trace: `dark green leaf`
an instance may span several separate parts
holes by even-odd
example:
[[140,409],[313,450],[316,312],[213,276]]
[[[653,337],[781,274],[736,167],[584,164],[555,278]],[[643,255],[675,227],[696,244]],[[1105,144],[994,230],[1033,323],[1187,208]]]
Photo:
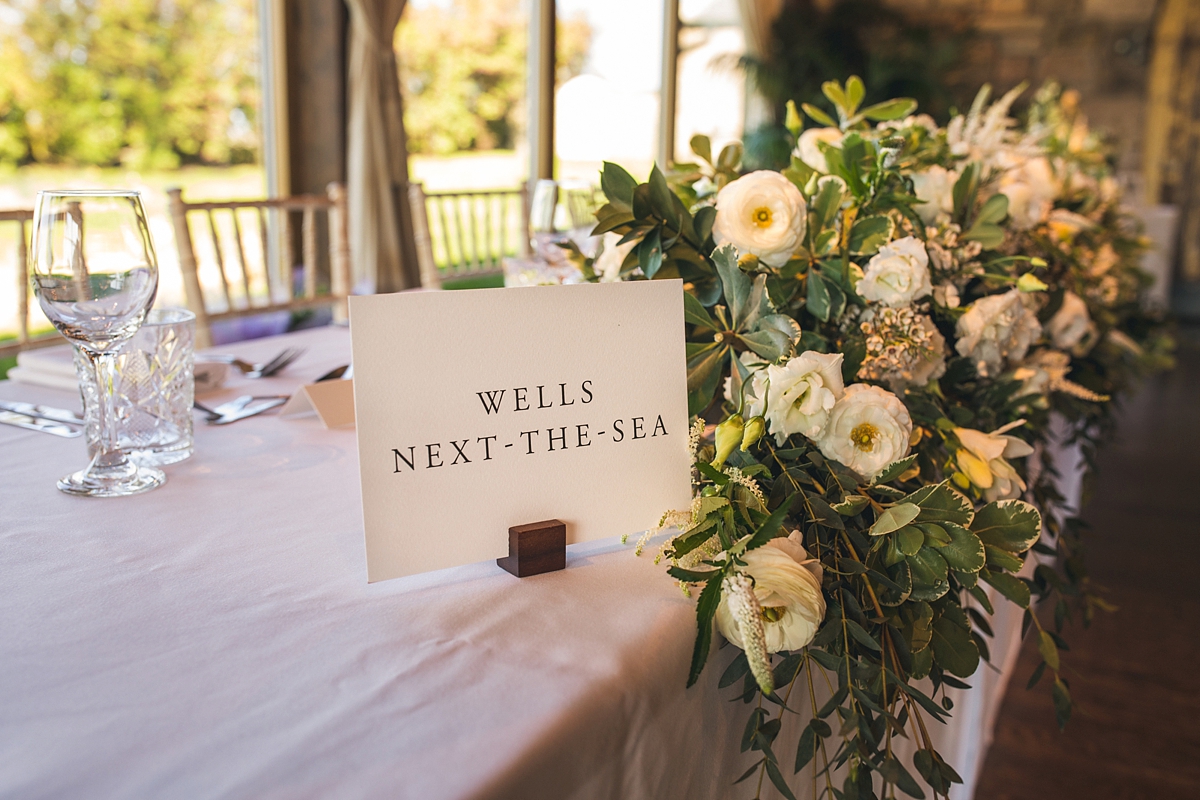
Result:
[[896,479],[913,465],[918,457],[917,453],[902,459],[891,463],[877,476],[873,482],[877,484],[881,484],[888,483]]
[[985,544],[989,544],[1014,553],[1026,552],[1039,537],[1041,530],[1041,517],[1037,509],[1030,504],[1020,500],[1005,500],[987,504],[977,514],[973,523],[969,526]]
[[661,237],[661,227],[656,227],[649,232],[636,247],[638,263],[647,278],[652,279],[657,273],[663,262],[663,255]]
[[984,545],[974,533],[956,524],[947,522],[942,524],[942,528],[950,537],[950,543],[939,549],[939,553],[951,568],[960,572],[974,573],[983,568],[985,561]]
[[913,588],[910,599],[932,601],[944,596],[949,590],[947,563],[936,550],[922,545],[915,556],[907,556],[906,560],[912,571]]
[[1054,640],[1049,633],[1044,631],[1039,631],[1038,642],[1038,650],[1043,660],[1049,667],[1049,668],[1057,673],[1060,667],[1060,663],[1058,649]]
[[1061,678],[1056,677],[1052,691],[1052,696],[1056,712],[1056,716],[1060,729],[1064,729],[1070,717],[1072,709],[1072,702],[1068,686]]
[[807,309],[813,316],[822,321],[829,321],[831,314],[831,303],[830,288],[818,271],[810,270],[807,282]]
[[768,759],[766,763],[766,768],[768,776],[777,789],[789,800],[796,800],[795,796],[788,786],[774,761]]
[[1027,690],[1031,690],[1039,682],[1045,671],[1046,667],[1046,663],[1043,661],[1036,667],[1029,680],[1026,687]]
[[722,675],[719,681],[719,688],[725,688],[732,685],[745,676],[749,670],[749,666],[748,659],[744,651],[740,651],[733,660]]
[[984,581],[994,587],[1004,596],[1022,608],[1028,608],[1031,597],[1030,587],[1023,580],[1005,572],[993,572],[984,568],[979,574]]
[[896,545],[899,551],[906,556],[916,556],[920,550],[924,545],[925,539],[925,535],[920,529],[913,526],[905,526],[895,533],[895,537]]
[[991,544],[986,544],[985,547],[987,565],[995,571],[995,567],[1001,569],[1016,573],[1022,569],[1024,562],[1016,556]]
[[817,735],[810,724],[804,728],[798,744],[794,772],[799,773],[813,758],[815,754],[817,745]]
[[897,530],[907,525],[914,520],[921,514],[922,510],[919,506],[908,502],[898,504],[884,510],[870,529],[870,535],[875,536],[887,534]]
[[609,202],[622,211],[629,211],[632,206],[634,191],[638,184],[636,180],[626,171],[618,165],[610,162],[604,162],[601,177],[601,187]]
[[862,217],[853,224],[849,241],[849,249],[852,254],[871,254],[877,252],[881,246],[888,242],[892,234],[893,224],[890,218],[884,215]]
[[705,329],[714,331],[718,330],[718,326],[716,322],[696,297],[689,292],[685,291],[684,306],[685,316],[685,320],[690,323],[701,327]]
[[868,498],[862,495],[851,494],[846,496],[840,503],[832,504],[831,508],[844,517],[851,517],[856,515],[862,511],[869,503]]
[[692,583],[705,583],[715,576],[720,574],[719,570],[705,570],[701,571],[685,569],[677,566],[669,566],[667,571],[669,576],[677,580]]
[[969,500],[951,487],[947,480],[939,484],[922,487],[905,498],[906,502],[913,503],[921,507],[923,511],[916,521],[925,522],[950,522],[969,527],[975,515],[973,507]]
[[926,797],[920,787],[907,770],[894,757],[888,756],[880,767],[879,771],[884,780],[896,786],[910,796],[922,800]]
[[879,644],[857,623],[850,619],[846,619],[844,623],[851,636],[863,646],[873,651],[878,652],[882,651]]
[[721,580],[710,580],[701,593],[697,603],[697,615],[698,631],[695,643],[689,672],[688,687],[694,685],[703,669],[711,647],[713,628],[713,620],[720,601],[721,585]]
[[976,671],[980,659],[978,647],[972,638],[969,622],[962,608],[952,603],[945,603],[939,610],[934,619],[933,628],[932,648],[938,664],[944,669],[954,675],[965,678],[971,676]]

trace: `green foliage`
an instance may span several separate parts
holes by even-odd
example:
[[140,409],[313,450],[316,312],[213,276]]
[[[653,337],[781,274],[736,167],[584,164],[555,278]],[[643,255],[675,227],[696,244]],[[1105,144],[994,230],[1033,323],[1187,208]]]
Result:
[[[456,0],[408,7],[394,37],[405,107],[405,124],[410,152],[444,154],[465,150],[511,149],[516,146],[524,123],[522,118],[526,88],[527,15],[520,0]],[[564,82],[580,73],[590,44],[591,30],[584,18],[559,19],[556,42],[558,83]]]
[[[854,77],[822,85],[828,112],[809,103],[802,109],[818,122],[843,128],[840,146],[823,146],[824,171],[795,159],[781,172],[805,199],[804,231],[787,262],[777,267],[713,240],[713,191],[736,179],[741,151],[728,148],[715,161],[706,138],[692,140],[698,162],[640,184],[617,166],[606,163],[601,181],[609,202],[598,212],[597,230],[639,242],[621,269],[626,280],[680,278],[684,281],[690,411],[714,423],[751,413],[740,400],[753,372],[807,350],[841,354],[844,381],[882,382],[862,369],[868,355],[864,319],[882,310],[858,293],[857,284],[882,246],[908,235],[924,244],[936,280],[954,281],[962,304],[923,300],[911,304],[948,343],[944,375],[893,389],[912,419],[911,452],[869,479],[824,455],[826,442],[775,430],[714,468],[707,445],[697,453],[694,481],[699,501],[684,530],[663,550],[676,580],[700,586],[697,644],[689,680],[694,683],[707,658],[724,577],[745,567],[745,552],[794,530],[823,569],[824,620],[808,647],[772,656],[773,687],[762,690],[745,653],[738,654],[719,680],[748,704],[758,697],[741,746],[762,756],[746,775],[772,780],[786,796],[781,762],[812,769],[830,796],[872,797],[874,777],[908,795],[944,797],[960,778],[932,747],[925,720],[945,720],[953,706],[946,688],[963,688],[988,655],[993,600],[1003,598],[1026,610],[1026,626],[1036,626],[1041,664],[1030,685],[1049,672],[1056,717],[1064,725],[1071,712],[1070,690],[1060,674],[1067,645],[1061,634],[1078,611],[1085,625],[1104,602],[1089,585],[1081,554],[1079,521],[1061,519],[1064,502],[1053,485],[1053,464],[1032,477],[1020,456],[962,467],[967,428],[1046,443],[1051,408],[1073,423],[1090,459],[1110,420],[1106,396],[1123,392],[1139,373],[1165,363],[1170,341],[1138,305],[1140,247],[1112,197],[1098,202],[1096,189],[1055,199],[1065,211],[1093,215],[1069,245],[1050,221],[1019,230],[1012,222],[1007,196],[996,192],[997,169],[950,153],[947,133],[912,123],[877,131],[872,120],[907,114],[910,101],[871,101],[866,86]],[[954,355],[959,321],[976,300],[1009,292],[1015,285],[1027,294],[1043,327],[1061,307],[1067,287],[1086,300],[1099,343],[1083,354],[1059,351],[1070,367],[1052,388],[1026,390],[1015,361],[1001,374],[981,375],[974,362]],[[949,217],[928,228],[917,214],[911,175],[932,163],[957,172]],[[1104,173],[1091,151],[1073,152],[1066,144],[1074,123],[1044,91],[1034,111],[1051,132],[1042,147],[1088,173],[1095,187]],[[829,699],[801,729],[794,759],[781,760],[773,749],[787,714],[771,714],[768,703],[786,708],[796,686],[815,703],[814,681],[829,682]],[[898,734],[916,740],[915,776],[893,757],[888,743]],[[1032,609],[1036,600],[1055,601],[1054,629],[1044,628]],[[1041,564],[1026,578],[1030,551],[1061,557],[1061,566]],[[1113,249],[1106,278],[1092,269],[1099,249]],[[847,765],[845,784],[835,789],[828,773]],[[1040,339],[1034,346],[1052,351],[1055,343]],[[930,695],[915,687],[927,678]]]
[[252,0],[175,0],[171,4],[148,0],[80,0],[76,2],[42,3],[27,0],[11,4],[11,21],[0,25],[0,117],[0,162],[123,165],[138,169],[172,168],[184,163],[230,164],[254,161],[259,146],[255,122],[259,106],[256,3]]

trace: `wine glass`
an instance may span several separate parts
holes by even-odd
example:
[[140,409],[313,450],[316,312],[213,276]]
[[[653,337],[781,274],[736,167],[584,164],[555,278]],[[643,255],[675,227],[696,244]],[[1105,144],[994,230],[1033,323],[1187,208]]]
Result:
[[86,191],[41,191],[37,197],[30,264],[31,281],[42,310],[55,327],[85,355],[96,375],[99,445],[87,468],[58,480],[58,489],[69,494],[98,497],[126,496],[153,489],[166,481],[162,470],[134,465],[118,446],[113,397],[115,355],[120,346],[138,330],[154,300],[158,281],[158,267],[139,193],[132,191]]

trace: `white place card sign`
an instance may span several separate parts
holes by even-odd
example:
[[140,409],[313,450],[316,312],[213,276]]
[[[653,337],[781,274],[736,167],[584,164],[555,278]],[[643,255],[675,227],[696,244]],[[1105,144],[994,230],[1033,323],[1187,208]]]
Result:
[[509,527],[556,518],[566,523],[569,543],[634,533],[654,525],[663,511],[690,505],[683,290],[678,279],[609,284],[409,293],[350,298],[355,404],[369,582],[506,556]]

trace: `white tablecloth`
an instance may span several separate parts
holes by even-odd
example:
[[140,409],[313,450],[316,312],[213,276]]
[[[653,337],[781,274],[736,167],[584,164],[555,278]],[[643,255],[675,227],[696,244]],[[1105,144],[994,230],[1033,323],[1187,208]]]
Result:
[[[567,570],[520,580],[488,562],[369,586],[366,581],[354,430],[324,430],[315,418],[288,420],[264,416],[223,427],[197,426],[195,457],[168,469],[168,484],[146,495],[116,500],[79,499],[58,493],[54,480],[86,462],[83,443],[0,425],[0,797],[223,797],[556,798],[725,798],[753,794],[728,785],[751,761],[735,751],[749,710],[715,686],[733,648],[715,654],[698,688],[683,689],[694,633],[694,607],[653,564],[613,541],[570,548]],[[954,722],[931,731],[950,762],[968,781],[955,796],[969,799],[1015,650],[1020,615],[1008,608],[997,618],[993,660],[1004,673],[980,668],[974,691],[957,693]],[[349,332],[335,328],[291,334],[286,343],[308,347],[307,355],[276,379],[232,381],[225,395],[283,393],[349,359]],[[78,398],[60,391],[0,382],[0,398],[78,406]],[[226,348],[253,359],[271,355],[282,346],[279,337]]]

